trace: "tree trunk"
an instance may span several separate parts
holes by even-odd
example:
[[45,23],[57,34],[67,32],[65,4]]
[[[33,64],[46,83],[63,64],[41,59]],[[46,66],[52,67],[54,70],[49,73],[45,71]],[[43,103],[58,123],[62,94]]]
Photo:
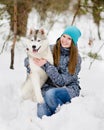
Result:
[[16,38],[17,34],[17,0],[14,0],[14,22],[13,20],[14,24],[14,36],[13,43],[11,49],[11,60],[10,69],[14,69],[14,52],[17,36]]

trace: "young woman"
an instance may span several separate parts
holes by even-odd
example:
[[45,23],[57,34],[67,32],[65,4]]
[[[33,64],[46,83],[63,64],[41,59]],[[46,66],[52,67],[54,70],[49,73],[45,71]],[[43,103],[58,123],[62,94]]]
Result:
[[42,88],[42,92],[44,99],[44,103],[38,104],[37,105],[37,114],[39,118],[43,118],[41,117],[45,115],[47,116],[50,116],[55,113],[58,107],[68,102],[71,102],[71,99],[77,96],[79,96],[80,92],[80,88],[78,78],[78,74],[81,68],[81,58],[79,54],[78,53],[77,43],[79,38],[81,35],[81,33],[79,29],[75,26],[68,26],[62,34],[60,38],[59,37],[55,44],[53,50],[54,65],[50,64],[46,59],[34,59],[34,64],[36,64],[42,68],[47,74],[49,78],[43,86]]

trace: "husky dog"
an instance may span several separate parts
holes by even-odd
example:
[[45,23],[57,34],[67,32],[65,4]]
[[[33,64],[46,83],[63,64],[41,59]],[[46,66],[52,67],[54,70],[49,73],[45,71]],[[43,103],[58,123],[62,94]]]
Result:
[[33,62],[33,58],[43,58],[45,59],[52,64],[53,64],[53,58],[51,50],[49,44],[48,40],[43,29],[39,29],[41,30],[31,30],[30,33],[28,41],[28,43],[26,43],[27,48],[25,49],[27,49],[27,53],[29,58],[29,66],[31,71],[29,75],[28,74],[27,78],[22,87],[22,95],[23,99],[29,99],[29,98],[36,102],[40,103],[44,102],[44,100],[41,93],[41,88],[43,84],[44,84],[48,77],[46,73],[42,68],[38,66]]

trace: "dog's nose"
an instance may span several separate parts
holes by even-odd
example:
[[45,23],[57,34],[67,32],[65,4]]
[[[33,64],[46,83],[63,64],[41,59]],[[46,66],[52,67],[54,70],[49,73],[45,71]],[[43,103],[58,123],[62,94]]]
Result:
[[35,49],[36,47],[36,45],[33,45],[32,48]]

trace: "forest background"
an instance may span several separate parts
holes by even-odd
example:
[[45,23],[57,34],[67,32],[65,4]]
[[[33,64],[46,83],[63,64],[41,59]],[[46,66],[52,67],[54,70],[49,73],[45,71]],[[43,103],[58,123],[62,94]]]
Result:
[[[52,0],[27,0],[8,0],[10,1],[4,0],[0,0],[0,3],[4,5],[5,6],[1,6],[0,11],[0,20],[2,21],[4,17],[7,19],[10,26],[10,30],[8,27],[9,33],[5,37],[5,33],[3,36],[3,32],[1,32],[3,37],[4,37],[4,41],[0,46],[1,48],[0,53],[2,53],[5,47],[9,40],[12,40],[13,42],[12,46],[11,47],[11,59],[10,68],[13,69],[14,67],[14,50],[17,39],[18,41],[21,37],[25,37],[27,33],[28,29],[28,17],[33,8],[35,8],[37,15],[37,22],[33,24],[35,25],[33,26],[38,26],[38,28],[42,27],[46,28],[47,32],[47,36],[48,35],[50,31],[54,28],[54,26],[57,22],[60,23],[64,23],[64,26],[71,25],[75,25],[78,19],[79,19],[83,16],[87,16],[90,19],[92,19],[97,28],[97,36],[99,40],[102,40],[101,33],[100,25],[104,20],[103,14],[104,12],[104,0],[99,0],[101,1],[95,0],[70,0],[56,0],[58,1]],[[95,42],[93,42],[95,39],[92,31],[89,24],[88,23],[89,28],[89,32],[90,32],[88,41],[88,45],[90,46]],[[88,54],[88,56],[95,59],[99,58],[99,56],[98,52],[92,53],[94,52],[89,51]],[[5,26],[6,23],[1,22],[0,25],[0,27]],[[100,49],[101,49],[103,45],[101,45]]]
[[[104,0],[55,0],[0,0],[0,129],[3,130],[55,130],[59,129],[62,130],[104,130],[104,77],[103,79],[104,71]],[[61,35],[67,25],[76,25],[81,31],[82,35],[78,42],[79,52],[82,58],[82,65],[81,70],[79,76],[80,80],[81,92],[79,97],[74,98],[70,104],[66,104],[61,107],[60,111],[50,117],[45,117],[41,120],[37,118],[36,111],[36,103],[28,100],[21,102],[21,98],[20,94],[21,90],[21,86],[26,78],[26,69],[24,66],[24,59],[27,55],[25,49],[25,44],[28,33],[31,28],[44,28],[46,32],[49,39],[49,44],[55,44],[56,39]]]

